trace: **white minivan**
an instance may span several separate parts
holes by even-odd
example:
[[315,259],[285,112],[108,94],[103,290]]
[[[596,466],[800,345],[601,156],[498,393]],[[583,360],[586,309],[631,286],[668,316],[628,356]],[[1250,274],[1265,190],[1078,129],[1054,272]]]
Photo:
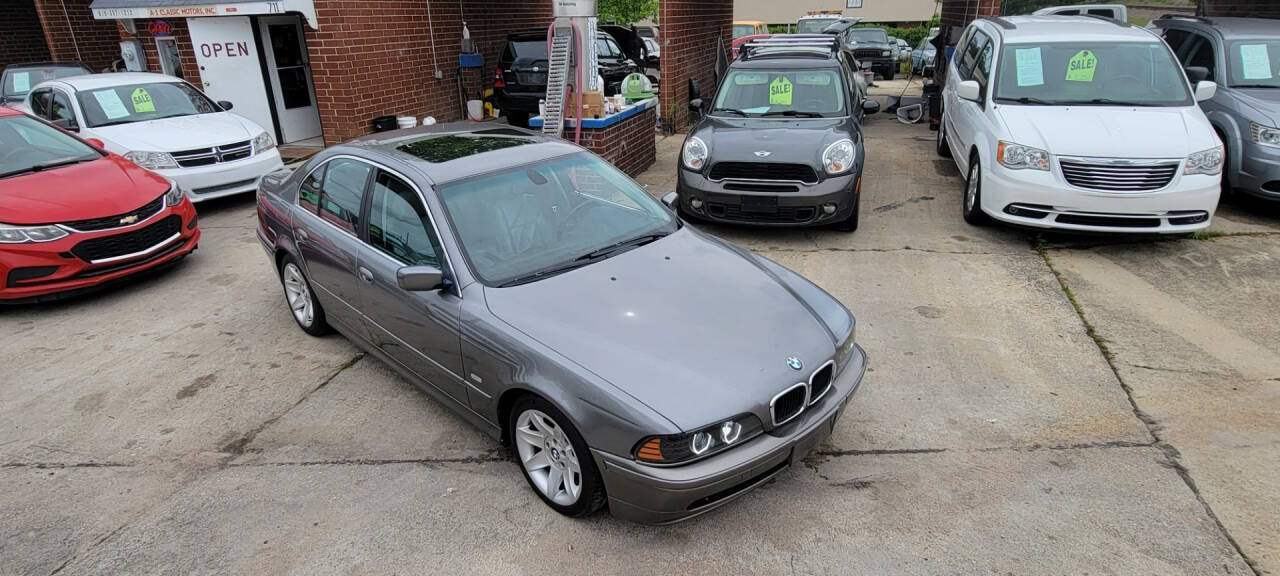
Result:
[[256,190],[258,181],[264,175],[284,167],[273,137],[256,123],[229,111],[230,103],[213,101],[187,82],[171,76],[151,73],[112,73],[77,76],[47,81],[33,87],[24,102],[31,113],[65,129],[76,132],[81,138],[98,140],[109,150],[175,181],[193,202]]
[[1073,16],[1020,16],[976,20],[967,27],[949,64],[943,94],[943,117],[937,136],[938,154],[952,157],[967,178],[962,205],[964,218],[975,225],[994,220],[1023,226],[1096,232],[1183,233],[1208,228],[1219,199],[1223,146],[1196,102],[1213,97],[1217,85],[1206,81],[1192,87],[1165,43],[1149,31],[1110,19]]

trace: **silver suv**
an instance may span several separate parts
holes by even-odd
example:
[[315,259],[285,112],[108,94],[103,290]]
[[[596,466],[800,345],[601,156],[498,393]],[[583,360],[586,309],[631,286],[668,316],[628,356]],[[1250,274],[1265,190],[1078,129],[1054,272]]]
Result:
[[1214,80],[1219,87],[1214,97],[1199,104],[1226,147],[1226,163],[1223,172],[1223,198],[1236,191],[1280,201],[1280,29],[1274,20],[1243,18],[1207,18],[1166,15],[1152,22],[1172,49],[1193,82],[1201,79]]

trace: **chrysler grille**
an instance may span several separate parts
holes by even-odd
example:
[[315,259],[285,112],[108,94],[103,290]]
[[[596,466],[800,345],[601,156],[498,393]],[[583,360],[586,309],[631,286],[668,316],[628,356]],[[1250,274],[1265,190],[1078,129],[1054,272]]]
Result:
[[187,168],[205,166],[244,159],[252,156],[252,146],[250,141],[244,141],[213,147],[181,151],[170,153],[180,166]]
[[818,177],[814,169],[809,166],[801,164],[779,163],[727,162],[718,162],[712,166],[709,175],[710,180],[738,179],[753,180],[796,181],[812,184],[818,182]]
[[1064,177],[1069,184],[1080,188],[1121,192],[1139,192],[1157,190],[1166,186],[1172,181],[1179,167],[1179,162],[1170,162],[1151,164],[1115,164],[1083,162],[1060,160],[1059,162]]

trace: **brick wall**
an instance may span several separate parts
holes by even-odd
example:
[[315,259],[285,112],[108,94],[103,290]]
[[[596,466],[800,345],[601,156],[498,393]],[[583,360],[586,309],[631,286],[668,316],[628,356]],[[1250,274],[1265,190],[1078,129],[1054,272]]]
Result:
[[[168,36],[175,38],[181,61],[182,77],[198,88],[202,87],[198,64],[195,57],[194,47],[190,37],[186,19],[181,18],[163,20],[169,27]],[[158,73],[163,72],[155,39],[156,35],[152,31],[152,25],[155,20],[135,19],[136,34],[130,34],[122,28],[119,29],[120,40],[136,40],[140,42],[145,52],[147,71]]]
[[[115,20],[95,20],[89,8],[91,0],[35,0],[34,2],[47,42],[50,56],[53,60],[64,61],[81,60],[96,70],[108,69],[113,62],[120,59],[120,37]],[[6,4],[14,0],[0,0]]]
[[723,38],[726,49],[731,45],[731,32],[733,16],[733,0],[661,0],[659,10],[661,26],[660,39],[662,44],[660,105],[663,119],[673,130],[689,124],[688,100],[688,78],[697,78],[702,97],[709,98],[714,94],[717,38]]
[[34,4],[29,0],[4,0],[0,5],[0,69],[10,64],[48,60],[49,54],[44,35]]
[[943,25],[963,27],[979,16],[991,15],[993,16],[1000,15],[1001,7],[1001,0],[943,0],[941,11],[941,21]]
[[[656,141],[654,129],[657,118],[656,111],[651,108],[642,113],[606,128],[598,130],[583,129],[580,144],[606,159],[628,175],[635,177],[646,170],[656,162]],[[572,128],[565,128],[565,138],[572,138]]]
[[1198,0],[1198,13],[1205,16],[1271,18],[1280,20],[1280,1],[1274,0]]

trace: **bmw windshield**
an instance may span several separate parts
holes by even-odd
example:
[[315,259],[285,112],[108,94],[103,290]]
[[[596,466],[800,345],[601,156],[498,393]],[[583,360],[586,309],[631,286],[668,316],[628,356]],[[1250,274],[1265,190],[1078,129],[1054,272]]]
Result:
[[[1193,104],[1184,74],[1164,44],[1155,42],[1101,43],[1064,42],[1006,44],[1002,48],[994,94],[995,100],[1008,104],[1041,105],[1188,106]],[[990,45],[975,54],[972,49],[957,57],[957,66],[970,70],[979,78],[990,65]]]
[[845,115],[845,91],[842,87],[842,79],[835,68],[826,67],[811,69],[745,69],[731,70],[716,98],[711,114],[721,116],[760,117],[836,117]]
[[527,283],[585,266],[674,232],[679,225],[670,213],[630,179],[608,163],[590,154],[578,154],[484,175],[439,187],[438,191],[471,268],[487,285],[501,287]]

